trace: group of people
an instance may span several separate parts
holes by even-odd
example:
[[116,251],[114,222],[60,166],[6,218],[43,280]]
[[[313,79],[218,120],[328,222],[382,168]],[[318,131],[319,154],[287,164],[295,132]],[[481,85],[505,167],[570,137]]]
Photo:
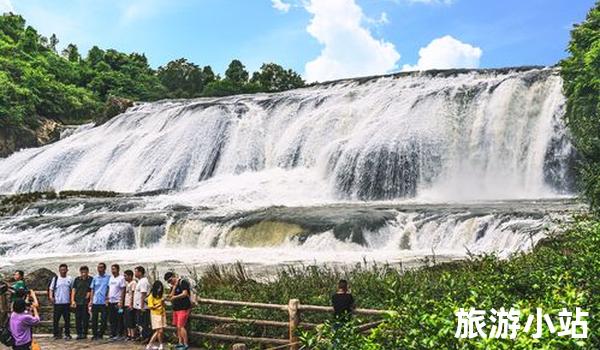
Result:
[[[48,298],[53,307],[53,331],[55,339],[71,340],[71,313],[74,313],[77,336],[77,340],[87,339],[91,319],[91,330],[92,340],[102,340],[110,325],[110,340],[136,341],[147,342],[146,349],[163,349],[164,329],[167,324],[165,302],[171,302],[173,313],[173,324],[177,329],[178,344],[176,349],[189,349],[186,327],[193,304],[193,293],[190,282],[169,271],[165,274],[164,279],[170,288],[168,294],[162,282],[158,280],[150,284],[144,267],[138,266],[121,274],[119,264],[113,264],[108,275],[106,263],[98,263],[97,274],[91,277],[88,266],[81,266],[77,277],[73,278],[68,275],[68,267],[65,263],[59,266],[58,275],[52,278],[48,287]],[[32,341],[31,328],[40,323],[38,299],[34,291],[28,290],[23,280],[23,271],[16,271],[14,275],[15,282],[11,288],[12,313],[10,317],[9,327],[15,342],[14,350],[30,350]],[[59,327],[62,318],[64,327]]]
[[[173,272],[167,272],[163,277],[170,289],[168,295],[161,280],[150,284],[144,267],[138,266],[131,270],[126,270],[121,274],[119,264],[112,264],[110,274],[106,273],[107,265],[101,262],[97,266],[97,275],[91,276],[88,266],[81,266],[77,277],[73,278],[68,275],[68,267],[65,263],[59,266],[58,275],[52,278],[48,287],[48,298],[53,307],[53,331],[55,339],[71,340],[71,313],[74,313],[77,336],[77,340],[87,339],[91,319],[91,328],[92,340],[102,340],[110,325],[110,339],[114,341],[121,340],[147,342],[146,349],[163,349],[164,329],[167,324],[165,302],[171,301],[173,313],[173,324],[177,329],[178,344],[175,349],[189,349],[186,325],[194,302],[194,295],[189,281],[181,278]],[[36,293],[28,289],[23,279],[24,275],[23,271],[16,271],[14,275],[15,283],[10,287],[11,293],[12,311],[9,322],[9,328],[14,340],[13,350],[32,350],[32,328],[40,323],[39,304]],[[333,307],[337,327],[348,321],[355,307],[355,303],[346,280],[340,280],[331,300]],[[62,318],[63,328],[59,327]]]

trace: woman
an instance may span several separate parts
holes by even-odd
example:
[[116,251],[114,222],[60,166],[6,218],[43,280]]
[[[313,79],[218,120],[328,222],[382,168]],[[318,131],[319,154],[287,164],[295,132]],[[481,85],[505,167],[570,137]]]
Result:
[[15,345],[13,346],[13,350],[31,350],[32,342],[32,328],[40,323],[39,310],[38,312],[39,304],[37,298],[33,290],[30,294],[32,300],[31,309],[32,314],[27,310],[28,308],[26,300],[22,299],[17,299],[13,304],[13,311],[10,317],[9,327],[15,341]]
[[148,350],[153,348],[152,345],[154,341],[158,340],[159,344],[158,350],[163,350],[163,339],[164,329],[166,326],[166,312],[164,304],[165,303],[164,294],[164,285],[159,281],[155,281],[152,287],[150,295],[148,297],[148,303],[147,303],[151,313],[151,325],[154,332],[146,348]]

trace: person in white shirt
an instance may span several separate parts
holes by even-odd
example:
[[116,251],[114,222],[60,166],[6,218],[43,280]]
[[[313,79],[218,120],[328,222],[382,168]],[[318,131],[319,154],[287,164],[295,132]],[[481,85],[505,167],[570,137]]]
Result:
[[124,272],[124,276],[126,283],[126,289],[124,305],[124,314],[125,326],[127,330],[127,339],[132,340],[136,338],[136,311],[133,306],[134,300],[134,296],[137,283],[134,277],[134,272],[131,270],[127,270]]
[[59,275],[52,279],[48,289],[48,296],[49,300],[53,305],[53,331],[55,339],[61,339],[61,330],[59,326],[60,319],[63,318],[64,324],[64,338],[68,340],[72,339],[70,332],[70,302],[71,290],[73,281],[71,277],[67,276],[68,270],[68,266],[62,263],[59,267]]
[[152,331],[150,325],[150,312],[146,300],[151,288],[148,278],[145,277],[145,268],[141,266],[137,266],[134,270],[135,276],[138,280],[134,293],[133,307],[136,311],[137,317],[137,326],[141,329],[140,336],[140,340],[148,340],[152,334]]
[[108,300],[109,304],[108,310],[108,314],[111,332],[111,340],[120,340],[124,335],[124,326],[123,309],[125,294],[126,283],[124,278],[120,273],[120,266],[114,263],[111,267],[111,274],[109,281]]

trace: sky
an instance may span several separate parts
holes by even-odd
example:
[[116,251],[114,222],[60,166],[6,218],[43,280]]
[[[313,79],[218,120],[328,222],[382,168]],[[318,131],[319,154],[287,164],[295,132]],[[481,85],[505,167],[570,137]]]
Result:
[[411,70],[458,68],[485,68],[530,65],[553,65],[565,56],[570,30],[574,24],[582,21],[596,0],[51,0],[0,0],[0,12],[12,12],[20,14],[43,35],[57,34],[61,47],[74,42],[84,54],[94,45],[104,48],[114,48],[121,51],[145,53],[153,67],[157,68],[171,60],[183,57],[201,66],[210,65],[221,74],[233,58],[240,59],[250,71],[257,70],[263,62],[274,62],[298,71],[310,82]]

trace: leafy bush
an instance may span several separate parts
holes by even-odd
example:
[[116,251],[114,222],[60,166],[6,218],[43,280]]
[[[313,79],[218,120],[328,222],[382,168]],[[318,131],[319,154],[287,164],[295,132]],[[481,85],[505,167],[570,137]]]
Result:
[[566,120],[573,135],[575,145],[582,158],[580,166],[580,181],[583,194],[587,197],[595,211],[600,212],[600,58],[600,0],[589,12],[585,21],[574,28],[571,33],[571,39],[568,49],[571,56],[561,62],[561,73],[564,80],[564,92],[567,98],[567,105]]
[[[212,298],[287,304],[289,299],[298,298],[304,304],[328,305],[337,281],[341,278],[349,279],[358,307],[395,310],[378,328],[361,335],[352,327],[359,323],[372,321],[377,318],[365,318],[346,328],[334,329],[327,314],[303,314],[302,321],[326,324],[316,331],[303,330],[300,335],[307,349],[333,349],[333,339],[341,339],[335,349],[600,349],[600,280],[594,276],[600,275],[600,222],[583,217],[566,227],[563,234],[543,240],[532,252],[518,254],[505,261],[490,255],[476,257],[463,261],[435,264],[412,270],[405,271],[400,267],[361,264],[351,268],[336,268],[324,266],[306,266],[281,268],[274,277],[266,280],[255,280],[249,277],[240,264],[230,267],[213,267],[210,272],[198,277],[199,295]],[[530,313],[539,307],[555,318],[562,307],[574,312],[577,306],[588,312],[588,339],[579,340],[550,334],[546,327],[542,339],[533,339],[530,334],[520,332],[516,339],[459,339],[455,337],[457,322],[455,312],[461,308],[485,310],[513,307],[521,311],[520,322],[522,328]],[[285,337],[285,330],[276,330],[248,325],[214,325],[199,323],[193,326],[206,331],[216,330],[251,336],[266,336]],[[199,312],[242,317],[287,320],[287,314],[261,310],[237,309],[204,305],[198,308]]]

